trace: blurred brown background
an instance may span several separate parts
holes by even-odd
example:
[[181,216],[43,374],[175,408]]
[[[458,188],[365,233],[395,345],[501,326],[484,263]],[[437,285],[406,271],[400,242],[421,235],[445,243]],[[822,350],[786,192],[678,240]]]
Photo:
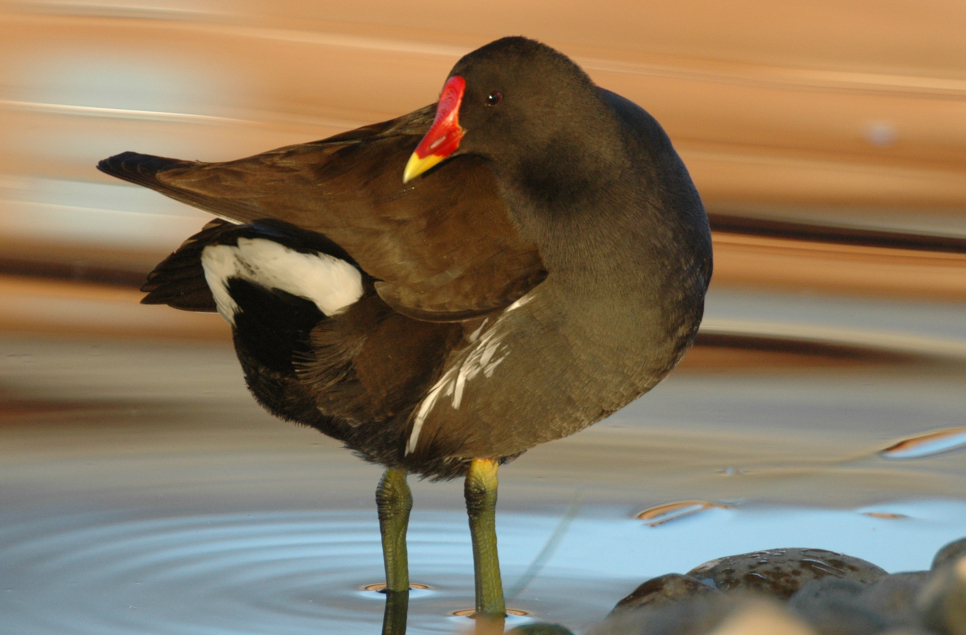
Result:
[[[450,66],[464,53],[499,36],[521,33],[544,41],[577,59],[598,83],[640,103],[664,125],[682,154],[709,209],[716,232],[716,287],[745,286],[952,300],[966,299],[963,239],[966,231],[966,3],[956,0],[774,2],[770,0],[659,2],[386,2],[379,0],[348,2],[185,0],[56,0],[0,2],[0,326],[14,329],[148,331],[171,329],[183,334],[209,334],[208,321],[137,307],[134,288],[154,263],[202,224],[206,216],[159,196],[112,180],[93,169],[99,159],[126,150],[205,160],[224,160],[321,137],[411,110],[433,101]],[[954,238],[921,250],[921,234]],[[831,228],[811,238],[803,228]]]
[[[274,420],[249,398],[222,318],[138,304],[146,272],[209,219],[206,214],[97,172],[97,160],[127,150],[198,160],[228,160],[387,119],[434,101],[450,67],[461,55],[500,36],[522,34],[542,40],[578,60],[597,82],[638,102],[665,126],[706,201],[714,232],[715,272],[699,341],[678,370],[646,397],[583,433],[533,450],[501,475],[501,555],[508,587],[538,556],[562,514],[585,501],[558,554],[519,601],[541,619],[576,626],[595,622],[642,579],[728,554],[773,547],[816,546],[863,557],[895,572],[925,568],[939,546],[963,534],[966,484],[966,141],[966,0],[600,0],[433,2],[262,0],[0,0],[0,589],[0,631],[22,633],[212,632],[376,633],[382,616],[382,597],[359,590],[384,578],[372,493],[380,472],[311,430]],[[473,579],[460,484],[413,483],[417,507],[409,536],[414,579],[440,587],[411,606],[410,632],[438,632],[472,599]],[[633,519],[639,510],[697,500],[698,518],[650,529]]]

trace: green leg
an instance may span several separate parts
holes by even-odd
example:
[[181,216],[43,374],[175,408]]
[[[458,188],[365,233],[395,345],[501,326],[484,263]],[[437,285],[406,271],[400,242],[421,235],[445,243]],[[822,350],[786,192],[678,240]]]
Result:
[[406,535],[412,504],[412,494],[406,482],[406,472],[398,469],[387,469],[380,482],[376,494],[376,499],[381,532],[386,576],[386,592],[409,592],[408,560],[406,541]]
[[471,464],[465,482],[465,494],[473,547],[476,594],[476,612],[478,617],[486,619],[496,618],[500,620],[505,616],[505,604],[499,565],[495,524],[495,509],[497,498],[497,461],[489,459],[475,459]]

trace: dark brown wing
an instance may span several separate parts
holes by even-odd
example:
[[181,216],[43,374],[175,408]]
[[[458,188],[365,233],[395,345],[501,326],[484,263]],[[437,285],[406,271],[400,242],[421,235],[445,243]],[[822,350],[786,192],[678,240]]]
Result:
[[345,133],[322,141],[283,148],[244,159],[222,163],[202,163],[126,153],[102,161],[98,167],[106,173],[149,188],[222,217],[243,222],[274,218],[323,234],[346,250],[366,272],[378,280],[376,289],[383,299],[402,313],[424,320],[459,320],[506,307],[542,280],[546,275],[536,247],[521,238],[511,221],[492,173],[481,159],[471,156],[456,157],[406,185],[401,182],[405,163],[432,121],[435,107],[430,106],[398,119]]

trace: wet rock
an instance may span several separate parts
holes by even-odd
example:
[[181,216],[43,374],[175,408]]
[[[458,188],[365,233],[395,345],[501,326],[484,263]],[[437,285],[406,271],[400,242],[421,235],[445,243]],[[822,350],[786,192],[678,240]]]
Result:
[[779,599],[788,599],[800,588],[809,582],[827,577],[839,578],[865,584],[875,581],[888,574],[878,566],[861,559],[825,550],[791,548],[754,552],[712,560],[689,571],[688,575],[723,591],[739,590],[760,593]]
[[966,555],[953,562],[944,565],[931,576],[916,601],[916,605],[922,617],[923,624],[928,628],[944,635],[966,635]]
[[869,610],[884,617],[889,627],[893,628],[918,625],[919,617],[916,605],[916,598],[921,592],[931,573],[926,571],[897,573],[889,575],[867,586],[856,600]]
[[813,580],[799,589],[788,601],[788,607],[792,610],[801,612],[823,603],[846,603],[850,604],[867,589],[866,585],[854,581],[831,577],[827,577],[819,580]]
[[643,633],[650,635],[704,635],[709,633],[729,615],[739,602],[735,597],[720,593],[699,596],[669,604],[642,607],[635,610],[617,611],[613,612],[601,623],[589,629],[585,635],[639,635]]
[[653,578],[643,583],[630,594],[619,601],[612,612],[634,609],[647,606],[659,606],[681,601],[695,596],[709,594],[721,594],[720,590],[708,585],[693,577],[672,573]]
[[823,635],[871,635],[887,628],[887,620],[861,604],[857,601],[866,587],[857,581],[828,577],[807,583],[788,600],[787,608],[799,616]]
[[932,570],[937,570],[945,565],[953,562],[966,555],[966,537],[960,539],[947,544],[938,551],[935,556],[931,566]]

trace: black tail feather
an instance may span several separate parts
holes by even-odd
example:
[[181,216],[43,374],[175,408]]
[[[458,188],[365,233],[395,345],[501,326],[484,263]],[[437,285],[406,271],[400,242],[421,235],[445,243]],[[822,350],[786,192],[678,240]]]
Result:
[[129,182],[157,190],[161,190],[161,185],[158,181],[157,173],[171,169],[198,165],[194,162],[143,154],[129,151],[102,160],[97,164],[97,169],[104,173]]
[[309,346],[309,333],[325,317],[313,302],[276,289],[268,289],[244,280],[233,278],[228,283],[229,294],[239,307],[239,312],[234,316],[235,324],[234,334],[236,346],[261,364],[282,375],[295,376],[294,359],[306,357]]
[[237,226],[224,220],[217,219],[210,222],[197,234],[190,237],[173,253],[163,261],[149,274],[146,282],[140,290],[148,294],[141,300],[141,304],[165,304],[178,309],[191,311],[208,312],[216,312],[216,305],[206,280],[201,260],[201,253],[206,246],[217,241],[218,237]]

